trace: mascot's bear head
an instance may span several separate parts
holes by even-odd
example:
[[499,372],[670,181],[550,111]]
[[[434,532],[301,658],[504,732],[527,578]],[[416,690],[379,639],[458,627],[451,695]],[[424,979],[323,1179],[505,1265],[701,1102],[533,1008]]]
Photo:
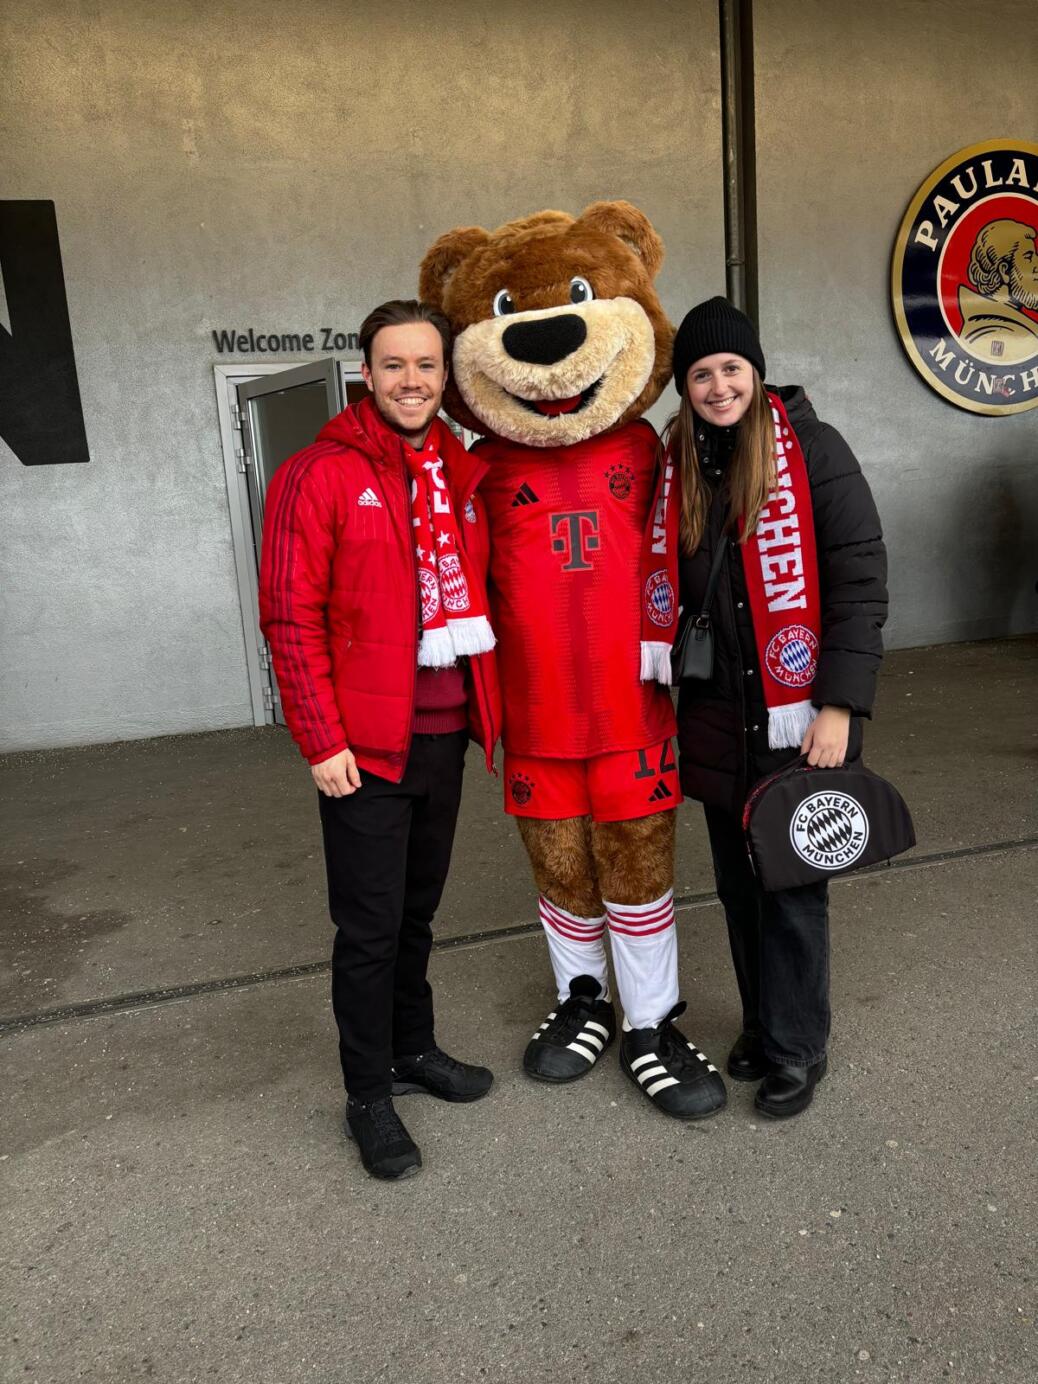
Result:
[[455,332],[453,367],[445,398],[446,411],[463,426],[536,447],[567,445],[609,431],[638,417],[655,402],[669,378],[673,328],[662,310],[653,282],[664,257],[661,240],[646,217],[628,201],[594,202],[577,218],[549,209],[489,231],[476,227],[454,229],[437,239],[422,261],[419,286],[421,299],[444,310]]

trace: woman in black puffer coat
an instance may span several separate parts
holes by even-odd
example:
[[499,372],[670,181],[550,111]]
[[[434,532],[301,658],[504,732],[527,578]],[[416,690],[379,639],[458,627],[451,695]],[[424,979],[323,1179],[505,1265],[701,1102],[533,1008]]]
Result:
[[726,912],[732,954],[743,1006],[743,1030],[728,1058],[728,1073],[738,1080],[763,1081],[754,1101],[760,1112],[776,1117],[797,1114],[810,1104],[816,1082],[824,1075],[830,1022],[827,882],[770,893],[762,890],[750,866],[741,826],[742,807],[753,784],[805,753],[813,766],[832,767],[861,755],[861,719],[870,717],[887,608],[886,558],[876,506],[855,458],[839,433],[819,420],[801,387],[774,389],[806,462],[818,570],[819,626],[810,700],[802,703],[805,729],[776,736],[774,714],[769,746],[769,669],[762,662],[746,575],[741,515],[750,515],[750,535],[775,480],[773,412],[762,384],[766,363],[751,321],[720,297],[694,307],[681,324],[674,345],[674,379],[683,402],[665,437],[682,471],[680,601],[685,612],[702,610],[712,560],[723,533],[729,537],[711,607],[716,657],[711,681],[685,681],[679,691],[678,714],[681,783],[685,794],[704,803],[719,896]]

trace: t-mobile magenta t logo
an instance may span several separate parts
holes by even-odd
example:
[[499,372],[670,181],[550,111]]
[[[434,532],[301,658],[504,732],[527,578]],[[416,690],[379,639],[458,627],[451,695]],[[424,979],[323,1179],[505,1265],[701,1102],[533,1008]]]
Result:
[[576,512],[552,514],[551,518],[552,552],[566,556],[562,571],[591,570],[592,565],[587,556],[600,548],[599,522],[598,511],[580,511]]

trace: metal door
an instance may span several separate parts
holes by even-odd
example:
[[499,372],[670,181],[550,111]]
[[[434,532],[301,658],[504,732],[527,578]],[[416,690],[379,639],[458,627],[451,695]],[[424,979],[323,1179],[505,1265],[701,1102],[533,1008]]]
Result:
[[[261,554],[265,497],[274,472],[286,459],[313,442],[324,423],[342,409],[344,384],[338,363],[332,357],[241,383],[236,388],[242,437],[243,457],[252,525],[252,536],[257,572]],[[260,662],[270,681],[269,698],[264,688],[265,705],[277,724],[285,724],[280,697],[271,663],[269,647],[260,638]]]

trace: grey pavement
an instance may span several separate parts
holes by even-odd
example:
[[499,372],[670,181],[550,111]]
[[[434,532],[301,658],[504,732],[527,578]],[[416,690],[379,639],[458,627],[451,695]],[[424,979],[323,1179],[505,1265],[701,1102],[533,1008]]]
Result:
[[[620,1073],[612,1054],[574,1088],[543,1088],[522,1078],[517,1059],[551,995],[542,942],[529,925],[535,898],[514,830],[473,753],[452,878],[432,966],[443,1045],[493,1066],[498,1079],[487,1101],[456,1108],[414,1095],[399,1102],[426,1160],[420,1177],[392,1187],[367,1179],[341,1133],[341,1096],[323,965],[329,940],[314,803],[306,772],[283,733],[246,731],[7,757],[4,761],[2,1017],[13,1022],[0,1040],[7,1096],[2,1136],[4,1380],[389,1381],[704,1381],[962,1381],[1007,1384],[1035,1378],[1034,1104],[1038,1086],[1035,1010],[1035,639],[902,652],[889,656],[866,758],[901,786],[915,814],[920,846],[903,864],[832,886],[834,1030],[830,1073],[805,1116],[775,1125],[754,1116],[751,1088],[731,1083],[728,1110],[691,1129],[660,1118]],[[678,881],[685,1028],[719,1060],[738,1029],[738,1006],[698,808],[681,811]],[[93,1012],[94,1002],[148,992],[153,998],[117,1012]],[[254,979],[219,992],[176,993],[237,977]]]

